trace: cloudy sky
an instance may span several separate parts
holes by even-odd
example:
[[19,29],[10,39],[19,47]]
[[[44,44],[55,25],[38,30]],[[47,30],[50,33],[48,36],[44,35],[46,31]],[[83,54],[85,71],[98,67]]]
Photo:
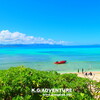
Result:
[[45,39],[41,37],[28,36],[28,35],[22,33],[16,32],[11,33],[9,30],[4,30],[0,32],[0,44],[32,44],[36,43],[37,44],[42,44],[40,43],[45,44],[61,44],[65,45],[69,44],[69,42],[61,41],[55,41],[51,39]]
[[16,44],[20,43],[25,44],[40,43],[59,44],[74,45],[93,44],[100,44],[100,0],[1,0],[0,3],[0,43],[5,44]]

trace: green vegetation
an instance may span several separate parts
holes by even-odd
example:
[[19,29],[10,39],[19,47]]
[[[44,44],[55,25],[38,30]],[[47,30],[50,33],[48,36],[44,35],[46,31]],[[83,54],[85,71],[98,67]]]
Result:
[[[54,71],[40,71],[28,68],[25,68],[24,66],[21,66],[17,67],[11,67],[10,69],[6,70],[0,70],[0,100],[95,100],[91,94],[88,88],[88,86],[89,80],[84,78],[77,77],[77,75],[75,74],[62,74],[62,75]],[[32,88],[36,88],[34,89],[41,88],[71,88],[72,90],[71,95],[69,96],[43,96],[43,93],[32,93],[31,90]]]

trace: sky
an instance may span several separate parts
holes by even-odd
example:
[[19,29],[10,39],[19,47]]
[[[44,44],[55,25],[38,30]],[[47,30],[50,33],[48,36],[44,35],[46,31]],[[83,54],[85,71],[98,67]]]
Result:
[[100,0],[0,0],[0,44],[21,44],[19,43],[25,44],[42,43],[55,44],[74,45],[83,45],[100,44]]

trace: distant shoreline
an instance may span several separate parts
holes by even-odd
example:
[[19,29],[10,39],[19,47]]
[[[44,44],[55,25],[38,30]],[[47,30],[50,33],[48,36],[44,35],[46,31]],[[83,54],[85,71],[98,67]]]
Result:
[[31,47],[44,48],[48,47],[47,48],[49,47],[50,48],[94,48],[92,47],[96,48],[100,48],[100,44],[96,45],[67,45],[53,44],[0,44],[0,47]]

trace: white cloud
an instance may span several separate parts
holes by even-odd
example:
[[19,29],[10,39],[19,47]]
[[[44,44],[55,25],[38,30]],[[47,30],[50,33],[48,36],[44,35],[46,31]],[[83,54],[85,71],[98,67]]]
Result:
[[66,45],[70,43],[70,42],[61,41],[57,41],[50,39],[45,39],[41,37],[27,36],[27,35],[22,33],[16,32],[11,33],[11,32],[7,30],[4,30],[0,32],[0,44],[36,44],[34,43],[41,44],[61,44]]

